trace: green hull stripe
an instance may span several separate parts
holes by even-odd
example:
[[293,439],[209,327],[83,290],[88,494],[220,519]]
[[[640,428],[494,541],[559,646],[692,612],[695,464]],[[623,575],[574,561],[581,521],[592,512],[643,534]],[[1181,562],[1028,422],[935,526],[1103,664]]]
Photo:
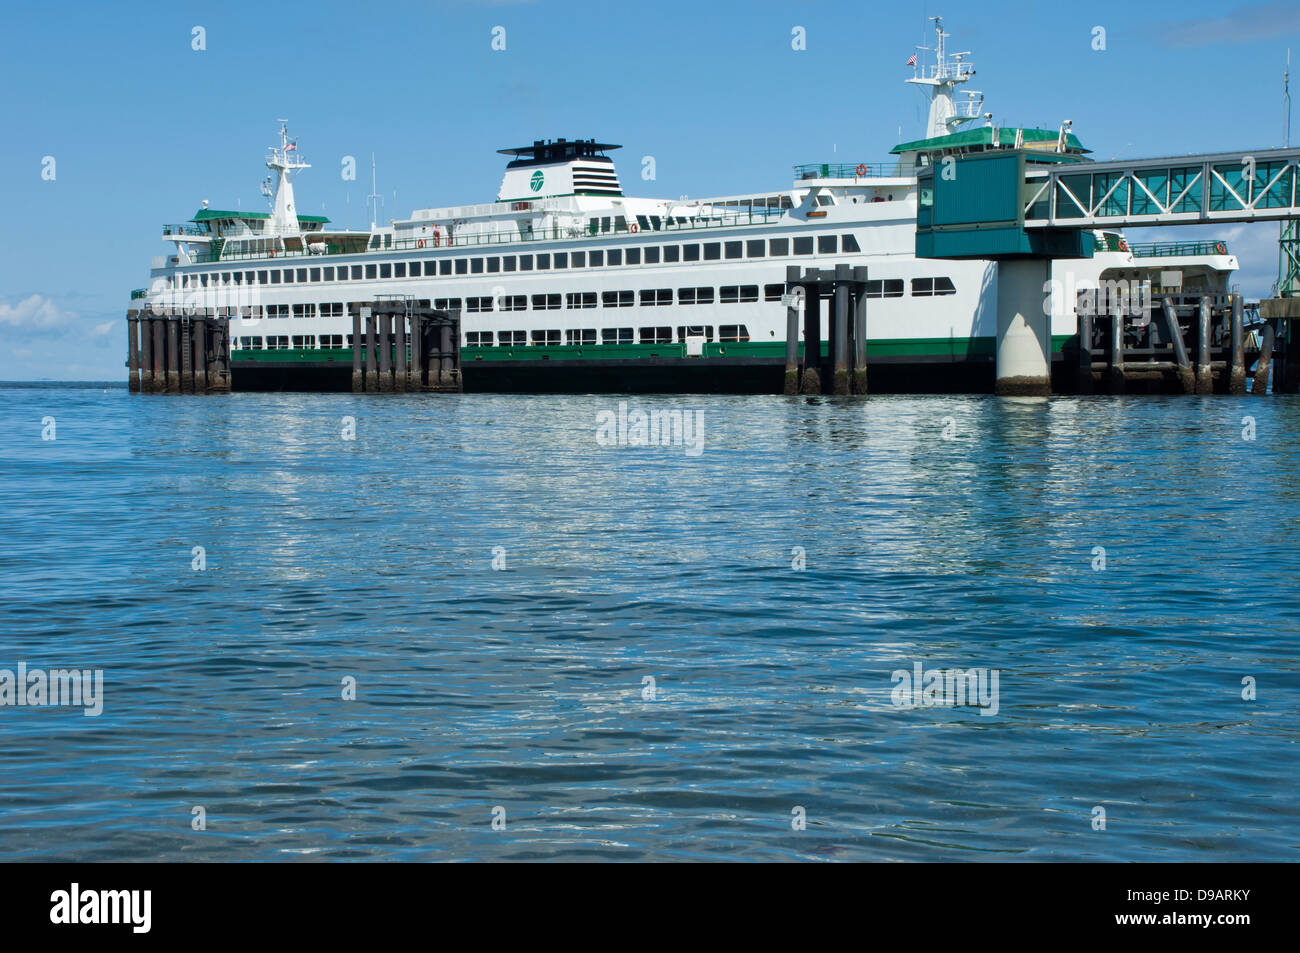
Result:
[[[543,360],[634,360],[640,358],[686,358],[685,344],[572,345],[504,347],[462,347],[462,363],[498,361]],[[996,352],[996,338],[989,336],[970,338],[932,339],[927,338],[876,340],[869,341],[869,355],[884,357],[993,357]],[[352,364],[352,349],[281,349],[277,350],[236,350],[231,353],[232,361],[276,363],[327,363]],[[734,357],[784,359],[786,343],[774,340],[754,342],[705,343],[702,356],[710,358]],[[1052,337],[1051,352],[1060,353],[1066,343],[1074,339],[1074,335],[1057,335]],[[804,346],[800,343],[798,353],[802,359]]]

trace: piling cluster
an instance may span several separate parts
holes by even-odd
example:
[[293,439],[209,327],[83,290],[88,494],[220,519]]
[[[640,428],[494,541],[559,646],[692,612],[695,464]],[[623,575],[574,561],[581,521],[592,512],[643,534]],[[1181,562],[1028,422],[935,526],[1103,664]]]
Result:
[[349,305],[352,321],[352,391],[356,393],[458,392],[462,390],[459,340],[460,315],[458,310],[441,311],[409,298]]
[[[843,395],[867,393],[867,300],[866,295],[867,267],[838,264],[832,269],[787,267],[786,291],[787,319],[784,394],[828,394]],[[827,317],[829,353],[823,353],[821,327],[823,309]],[[800,360],[799,348],[801,316],[803,321],[803,354]]]
[[[1095,291],[1089,301],[1081,300],[1078,313],[1077,388],[1080,393],[1091,393],[1100,388],[1113,394],[1172,380],[1174,388],[1188,394],[1246,394],[1248,371],[1243,299],[1239,294],[1155,294],[1149,306]],[[1272,325],[1263,324],[1251,392],[1261,394],[1267,389],[1274,342]]]
[[229,318],[213,316],[210,312],[184,309],[158,311],[150,310],[131,310],[127,312],[129,389],[133,393],[181,393],[200,394],[229,392],[231,388]]

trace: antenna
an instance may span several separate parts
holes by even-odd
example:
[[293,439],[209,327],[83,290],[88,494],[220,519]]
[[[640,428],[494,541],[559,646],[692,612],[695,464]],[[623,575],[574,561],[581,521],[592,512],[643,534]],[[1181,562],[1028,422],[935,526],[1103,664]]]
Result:
[[1290,49],[1287,50],[1287,63],[1284,70],[1283,83],[1284,125],[1284,135],[1283,148],[1289,148],[1291,113],[1291,99],[1289,91],[1289,81]]
[[375,228],[379,219],[379,215],[378,210],[384,200],[377,192],[377,184],[375,155],[372,151],[372,191],[367,197],[367,203],[371,211],[371,229]]

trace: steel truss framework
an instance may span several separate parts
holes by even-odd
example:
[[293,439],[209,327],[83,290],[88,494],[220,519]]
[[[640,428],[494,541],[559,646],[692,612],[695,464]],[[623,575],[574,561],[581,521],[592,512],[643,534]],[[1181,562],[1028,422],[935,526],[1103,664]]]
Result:
[[1024,198],[1025,227],[1112,227],[1300,219],[1300,148],[1109,162],[1027,167]]

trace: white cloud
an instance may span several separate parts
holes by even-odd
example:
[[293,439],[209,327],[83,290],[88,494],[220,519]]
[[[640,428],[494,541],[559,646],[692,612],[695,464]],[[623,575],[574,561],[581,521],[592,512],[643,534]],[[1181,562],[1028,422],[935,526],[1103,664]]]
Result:
[[60,308],[50,299],[37,294],[33,294],[13,305],[0,301],[0,326],[7,326],[19,332],[61,330],[68,328],[76,321],[77,315]]
[[117,321],[109,321],[95,326],[90,333],[92,338],[101,338],[110,335],[120,326],[124,327],[123,322]]

